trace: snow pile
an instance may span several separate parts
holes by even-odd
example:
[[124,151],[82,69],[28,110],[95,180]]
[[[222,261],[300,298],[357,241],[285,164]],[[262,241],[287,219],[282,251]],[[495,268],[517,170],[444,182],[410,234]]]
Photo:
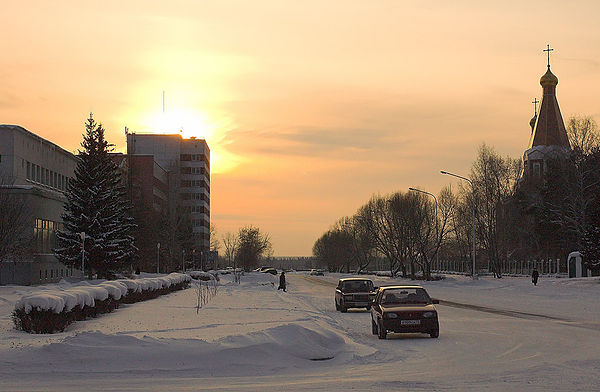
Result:
[[163,277],[149,278],[144,278],[136,280],[125,279],[114,281],[108,281],[95,285],[84,284],[60,290],[52,290],[30,294],[24,296],[16,302],[14,310],[24,310],[27,315],[34,309],[38,311],[51,311],[54,313],[60,313],[64,311],[70,311],[76,307],[95,306],[95,301],[104,301],[110,298],[117,301],[128,294],[128,291],[139,293],[145,291],[155,291],[185,282],[189,282],[191,278],[185,274],[173,273]]
[[218,280],[217,276],[219,272],[215,271],[211,271],[207,272],[201,271],[188,271],[187,274],[192,278],[196,280],[210,281],[214,280]]

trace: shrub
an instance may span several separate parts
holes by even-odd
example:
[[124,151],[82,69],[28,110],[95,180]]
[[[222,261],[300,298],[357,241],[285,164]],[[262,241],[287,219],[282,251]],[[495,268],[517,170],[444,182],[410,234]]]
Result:
[[129,304],[155,298],[172,292],[185,289],[189,287],[191,279],[188,275],[178,274],[171,274],[165,277],[145,279],[137,281],[125,280],[105,282],[98,285],[88,286],[78,286],[63,291],[49,292],[24,296],[16,303],[12,318],[16,329],[32,333],[47,333],[62,332],[71,322],[92,318],[105,313],[109,313],[118,308],[121,303]]

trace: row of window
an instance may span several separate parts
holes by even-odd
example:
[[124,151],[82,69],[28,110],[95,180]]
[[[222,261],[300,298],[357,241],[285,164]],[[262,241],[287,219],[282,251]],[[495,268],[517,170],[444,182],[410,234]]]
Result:
[[61,267],[60,271],[57,267],[57,269],[50,269],[50,274],[48,274],[48,270],[46,269],[43,277],[43,275],[42,269],[39,272],[39,278],[40,280],[47,279],[54,279],[54,277],[58,278],[59,276],[59,270],[60,272],[60,277],[67,277],[72,276],[72,271],[69,271],[69,269],[62,269]]
[[208,214],[209,209],[203,206],[199,206],[193,205],[195,206],[185,206],[183,207],[183,211],[186,213],[203,213]]
[[209,198],[206,194],[202,193],[182,193],[181,195],[181,199],[184,200],[202,200],[206,202],[207,203],[209,203]]
[[32,181],[55,188],[60,190],[65,191],[67,186],[67,182],[70,181],[68,177],[48,169],[44,168],[39,165],[26,161],[26,178]]
[[180,156],[180,160],[183,161],[202,161],[207,163],[208,165],[208,158],[203,154],[181,154]]
[[204,167],[180,167],[180,173],[183,174],[206,174],[206,171]]
[[33,230],[33,239],[34,251],[37,253],[52,253],[52,249],[56,248],[56,231],[63,229],[63,223],[42,219],[35,219],[35,222]]
[[192,219],[191,222],[192,226],[195,227],[209,227],[209,222],[202,219]]
[[208,184],[203,180],[182,180],[181,183],[181,187],[203,187],[208,188]]

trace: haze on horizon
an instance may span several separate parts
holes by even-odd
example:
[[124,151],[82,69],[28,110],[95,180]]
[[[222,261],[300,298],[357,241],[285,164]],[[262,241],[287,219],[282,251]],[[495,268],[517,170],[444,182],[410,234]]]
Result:
[[[261,0],[257,1],[174,1],[158,4],[141,1],[107,1],[98,6],[74,1],[21,3],[4,1],[5,17],[1,26],[0,123],[20,125],[74,153],[79,146],[84,122],[90,109],[107,130],[107,138],[121,151],[125,150],[124,126],[135,132],[175,132],[182,127],[185,136],[205,137],[211,149],[211,220],[220,235],[251,223],[272,236],[275,255],[310,255],[314,241],[340,217],[353,214],[374,193],[388,193],[414,186],[436,193],[453,179],[438,174],[441,169],[467,175],[478,147],[484,142],[506,156],[521,157],[529,138],[534,96],[541,100],[540,76],[546,71],[545,45],[553,46],[552,70],[559,78],[557,96],[565,120],[573,114],[590,115],[600,121],[597,91],[600,81],[600,36],[597,25],[600,3],[585,0],[567,4],[560,1],[453,2],[361,1],[334,2]],[[166,113],[162,114],[162,90],[166,90]]]

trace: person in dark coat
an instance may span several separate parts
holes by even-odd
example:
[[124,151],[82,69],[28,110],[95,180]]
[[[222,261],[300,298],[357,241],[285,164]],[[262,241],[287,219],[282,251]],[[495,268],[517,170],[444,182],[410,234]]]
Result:
[[538,281],[539,275],[539,273],[535,267],[532,273],[532,283],[536,286]]
[[282,289],[285,293],[286,291],[286,283],[285,274],[283,270],[280,275],[280,283],[278,289],[278,290]]

